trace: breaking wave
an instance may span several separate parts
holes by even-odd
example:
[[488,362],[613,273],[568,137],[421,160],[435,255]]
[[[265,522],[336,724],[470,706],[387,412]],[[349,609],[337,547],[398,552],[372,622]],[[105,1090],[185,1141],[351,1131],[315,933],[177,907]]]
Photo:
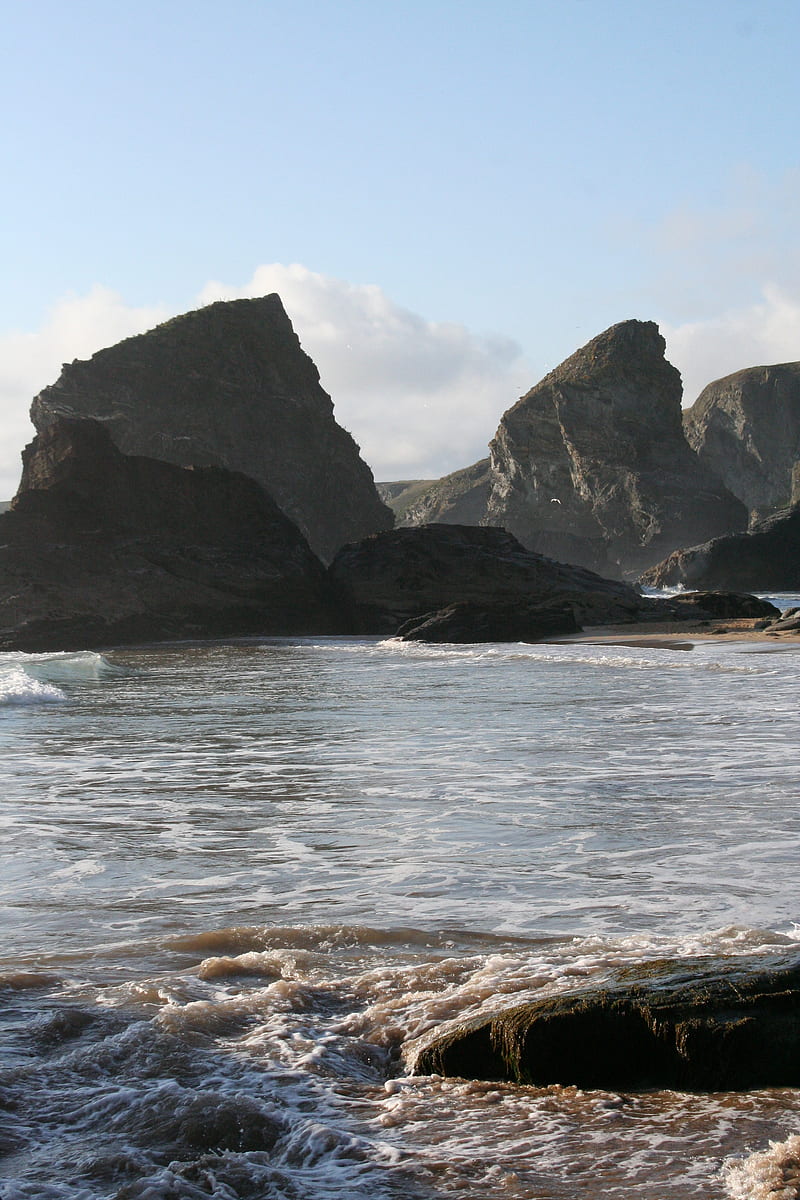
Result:
[[102,655],[91,651],[39,654],[0,654],[0,706],[21,706],[63,702],[68,698],[64,688],[127,674],[128,670],[109,661]]

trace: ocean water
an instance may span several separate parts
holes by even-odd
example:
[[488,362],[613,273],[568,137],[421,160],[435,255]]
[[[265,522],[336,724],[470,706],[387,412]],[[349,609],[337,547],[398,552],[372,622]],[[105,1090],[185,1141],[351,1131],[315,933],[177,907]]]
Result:
[[323,1200],[444,1198],[789,1200],[800,1196],[800,1089],[765,1089],[748,1093],[606,1092],[479,1083],[410,1074],[415,1048],[449,1020],[614,978],[621,968],[656,957],[800,953],[798,730],[798,647],[706,641],[687,650],[586,644],[432,647],[371,639],[300,639],[176,645],[81,654],[0,655],[1,911],[0,976],[0,1197],[4,1200],[195,1200]]

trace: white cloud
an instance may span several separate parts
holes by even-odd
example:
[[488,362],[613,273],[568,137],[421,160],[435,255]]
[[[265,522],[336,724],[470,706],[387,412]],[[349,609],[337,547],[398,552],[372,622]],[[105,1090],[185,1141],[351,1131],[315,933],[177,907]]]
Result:
[[99,349],[152,327],[170,315],[159,308],[134,308],[126,305],[117,293],[96,285],[85,296],[67,296],[53,309],[43,327],[37,332],[10,332],[0,336],[0,499],[8,499],[15,493],[20,477],[20,452],[35,434],[28,415],[31,399],[43,388],[57,379],[63,362],[88,357]]
[[[319,368],[322,385],[333,397],[336,419],[353,434],[377,479],[438,476],[483,457],[503,412],[532,382],[517,345],[507,338],[475,335],[460,324],[431,322],[393,303],[378,286],[353,284],[314,273],[301,265],[262,265],[242,288],[210,282],[185,308],[217,300],[279,293],[302,344]],[[34,435],[27,414],[33,395],[58,378],[62,362],[90,356],[99,349],[152,327],[173,314],[159,308],[129,308],[117,293],[96,285],[86,296],[68,296],[55,307],[44,326],[37,333],[9,333],[0,337],[0,500],[13,496],[20,476],[20,450]]]
[[765,285],[759,303],[732,309],[712,318],[675,325],[660,321],[660,329],[667,342],[667,357],[680,371],[683,379],[685,404],[692,404],[704,387],[713,380],[747,367],[800,360],[800,294],[775,285]]
[[337,420],[354,435],[377,480],[438,476],[483,458],[502,414],[532,382],[517,344],[501,336],[478,336],[459,324],[431,322],[396,304],[377,285],[359,285],[317,274],[300,265],[271,264],[259,267],[248,284],[238,288],[211,282],[201,292],[200,302],[279,293],[305,350],[318,366],[323,387],[333,396]]

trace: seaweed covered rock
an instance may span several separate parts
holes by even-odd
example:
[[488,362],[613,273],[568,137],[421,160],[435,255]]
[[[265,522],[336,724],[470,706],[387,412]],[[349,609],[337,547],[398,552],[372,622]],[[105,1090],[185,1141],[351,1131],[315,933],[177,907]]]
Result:
[[58,416],[94,418],[107,427],[116,446],[126,454],[144,456],[184,466],[219,466],[243,473],[260,483],[305,536],[316,553],[327,561],[342,544],[392,526],[393,514],[379,499],[369,467],[363,462],[353,438],[335,422],[331,397],[322,389],[315,364],[303,351],[278,295],[216,303],[183,315],[95,354],[90,360],[66,363],[58,381],[34,398],[30,416],[40,433]]
[[459,1024],[435,1036],[412,1064],[415,1073],[513,1081],[541,1086],[556,1084],[608,1089],[674,1088],[692,1090],[721,1090],[800,1085],[800,963],[775,960],[765,963],[657,964],[652,974],[630,984],[551,997]]

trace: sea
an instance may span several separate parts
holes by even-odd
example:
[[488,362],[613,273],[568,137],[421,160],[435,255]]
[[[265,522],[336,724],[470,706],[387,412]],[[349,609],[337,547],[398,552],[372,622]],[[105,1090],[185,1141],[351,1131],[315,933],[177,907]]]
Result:
[[[417,1049],[451,1021],[608,981],[650,959],[719,957],[755,965],[762,955],[800,955],[799,642],[685,641],[684,648],[583,642],[436,646],[374,638],[293,638],[180,643],[92,652],[0,655],[0,931],[0,1198],[23,1200],[474,1200],[790,1200],[800,1196],[800,1087],[719,1093],[589,1091],[570,1086],[533,1087],[413,1074]],[[800,597],[774,597],[783,609]]]

